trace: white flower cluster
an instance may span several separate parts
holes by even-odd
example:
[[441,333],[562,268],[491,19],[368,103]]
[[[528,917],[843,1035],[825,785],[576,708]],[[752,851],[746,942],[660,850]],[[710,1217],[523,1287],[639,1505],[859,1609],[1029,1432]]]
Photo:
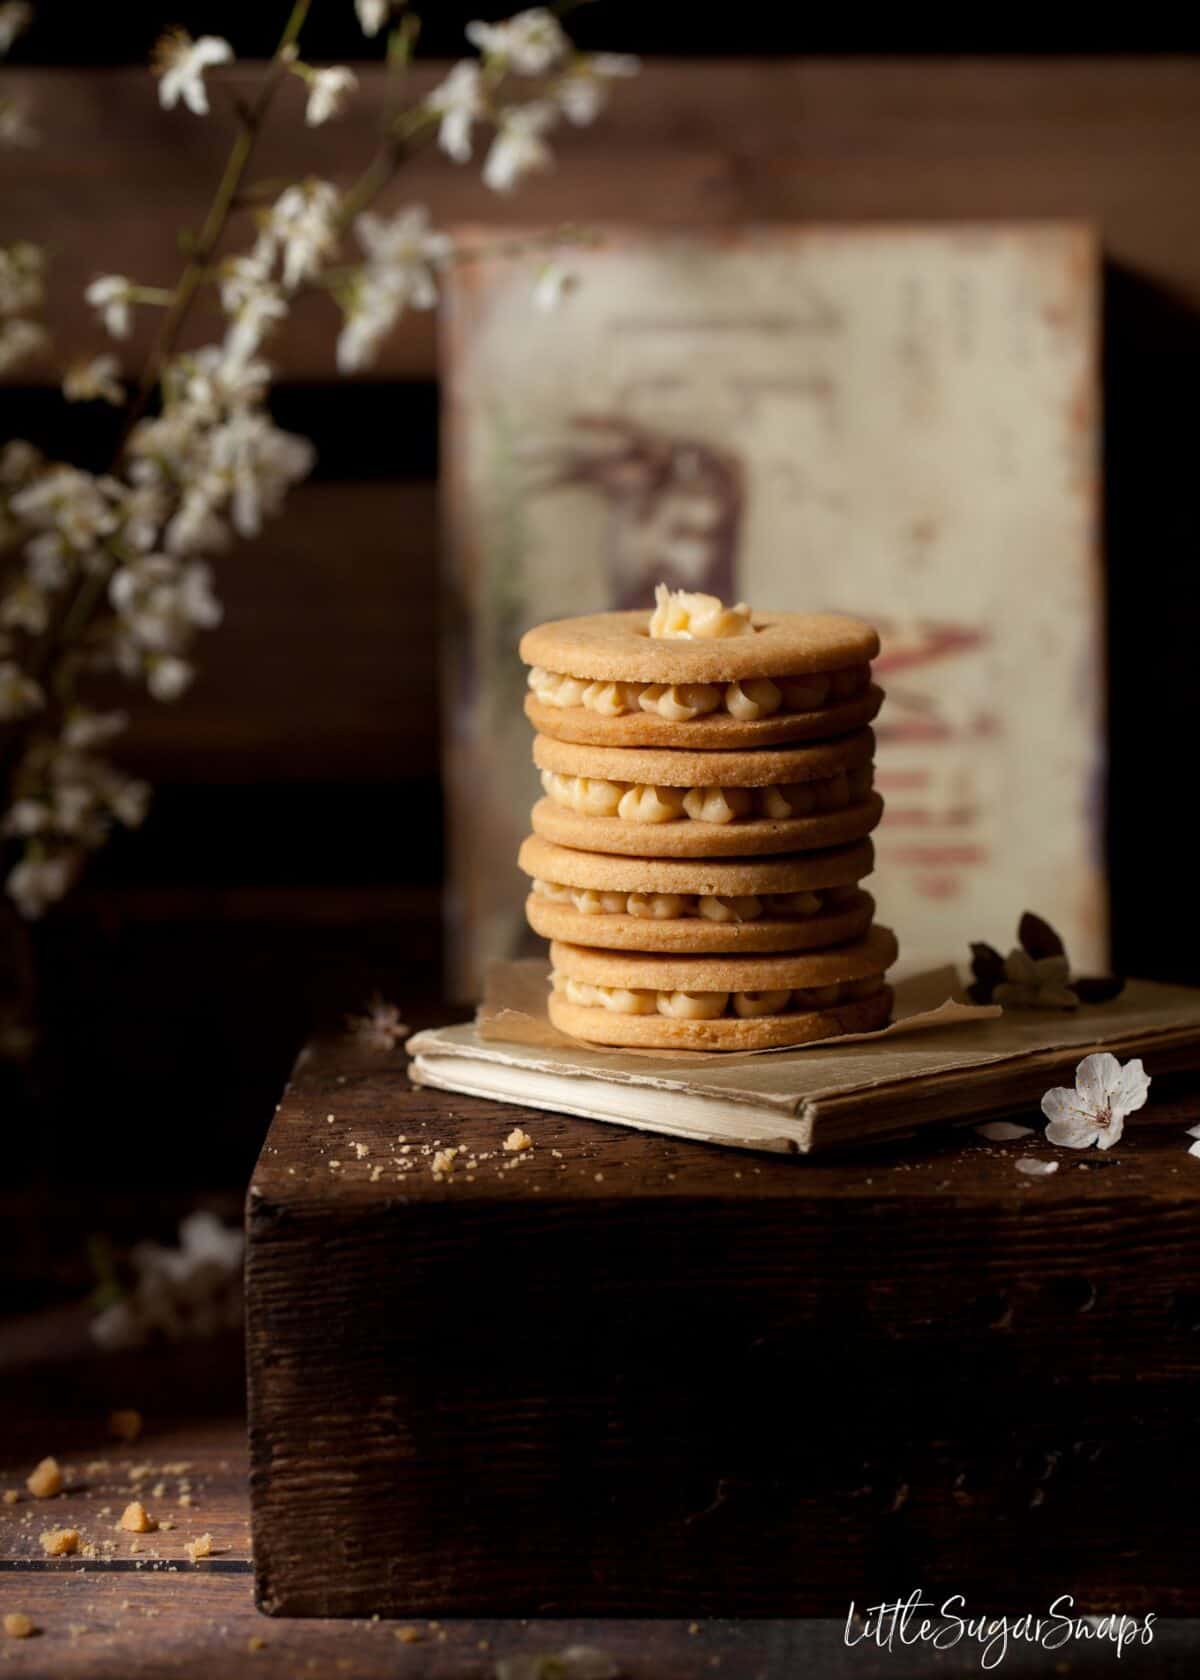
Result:
[[[554,157],[546,136],[562,117],[581,127],[593,122],[604,106],[612,80],[637,74],[640,62],[631,55],[577,53],[557,17],[546,8],[534,7],[500,23],[471,22],[466,35],[482,56],[478,60],[462,59],[427,99],[427,108],[439,121],[439,145],[454,161],[462,163],[472,158],[474,126],[484,121],[493,124],[494,132],[483,167],[483,182],[502,194],[513,190],[526,176],[550,168]],[[497,88],[508,74],[529,78],[550,78],[536,98],[522,103],[507,103],[497,98]]]
[[48,335],[41,322],[33,318],[41,308],[44,298],[44,257],[39,247],[26,242],[21,242],[8,247],[0,247],[0,375],[46,344]]
[[130,1254],[135,1279],[129,1294],[101,1311],[90,1323],[92,1338],[107,1352],[139,1348],[160,1337],[173,1341],[206,1337],[241,1327],[242,1318],[242,1264],[244,1240],[241,1230],[224,1226],[213,1213],[196,1212],[184,1219],[179,1226],[179,1248],[169,1248],[153,1242],[140,1243]]
[[[433,308],[451,246],[419,204],[386,216],[358,206],[329,181],[310,179],[289,184],[260,215],[252,246],[211,266],[223,220],[176,290],[145,286],[120,273],[99,274],[84,293],[109,336],[126,340],[142,305],[167,308],[167,359],[158,376],[159,405],[143,413],[144,384],[114,469],[107,475],[45,460],[27,444],[13,442],[0,455],[0,724],[15,743],[0,838],[18,852],[4,883],[22,915],[36,917],[70,888],[88,851],[100,845],[114,823],[133,826],[145,815],[149,789],[116,769],[99,750],[126,726],[123,712],[90,712],[75,696],[80,677],[109,672],[144,685],[154,700],[174,701],[191,683],[191,642],[222,619],[208,559],[236,536],[253,537],[313,464],[312,446],[274,426],[265,403],[272,373],[259,353],[302,291],[325,288],[343,311],[336,358],[343,372],[365,367],[404,310]],[[494,131],[481,172],[487,185],[504,193],[553,160],[546,136],[560,119],[584,124],[596,117],[612,79],[638,70],[633,58],[577,53],[554,14],[538,6],[499,23],[471,23],[466,34],[481,58],[461,61],[426,100],[403,115],[404,135],[433,134],[456,162],[471,158],[475,125],[488,122]],[[0,248],[0,371],[42,344],[43,257],[36,246]],[[161,106],[204,116],[210,110],[206,73],[234,60],[229,41],[173,29],[158,42],[154,61]],[[306,88],[305,121],[316,127],[339,114],[358,82],[347,66],[308,66],[289,37],[271,69],[299,76]],[[62,382],[67,401],[126,404],[121,363],[108,352],[72,364]],[[227,322],[220,343],[171,355],[172,336],[198,288],[213,283]],[[363,32],[373,36],[403,11],[402,0],[355,0]],[[0,0],[0,55],[28,20],[29,6]],[[539,302],[552,306],[571,278],[552,264],[537,284]],[[533,97],[515,102],[504,95],[511,77],[540,79]],[[349,269],[334,266],[351,228],[363,255]],[[246,159],[234,148],[228,204]]]

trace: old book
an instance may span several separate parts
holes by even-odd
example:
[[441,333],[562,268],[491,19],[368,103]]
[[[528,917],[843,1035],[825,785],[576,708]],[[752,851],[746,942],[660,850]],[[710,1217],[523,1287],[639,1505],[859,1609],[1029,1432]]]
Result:
[[948,1120],[978,1120],[1029,1104],[1034,1125],[1041,1094],[1053,1084],[1072,1084],[1077,1063],[1094,1049],[1143,1058],[1150,1077],[1200,1064],[1200,990],[1132,981],[1118,1000],[1070,1013],[1010,1012],[986,1016],[955,1007],[912,1012],[887,1033],[827,1042],[803,1049],[747,1055],[689,1056],[590,1049],[517,1027],[525,1042],[497,1038],[489,1019],[420,1033],[410,1042],[412,1079],[419,1084],[707,1142],[802,1153],[882,1139]]
[[601,609],[647,605],[659,579],[769,609],[847,611],[881,627],[878,675],[889,696],[878,725],[878,785],[887,802],[872,890],[913,971],[956,958],[973,938],[1001,939],[1027,905],[1050,914],[1084,973],[1106,966],[1107,920],[1103,865],[1102,586],[1097,554],[1099,261],[1094,233],[1076,224],[1011,224],[967,226],[747,227],[701,231],[618,228],[568,258],[581,283],[551,316],[532,297],[539,259],[510,234],[465,233],[443,323],[444,511],[451,602],[445,696],[452,987],[473,996],[488,961],[531,950],[515,856],[536,790],[516,640],[533,622]]

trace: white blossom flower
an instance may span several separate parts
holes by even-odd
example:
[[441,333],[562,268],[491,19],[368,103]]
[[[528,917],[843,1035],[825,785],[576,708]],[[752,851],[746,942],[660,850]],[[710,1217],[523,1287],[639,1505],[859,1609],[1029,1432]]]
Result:
[[170,554],[150,554],[118,567],[109,582],[109,599],[121,622],[121,628],[141,649],[168,654],[176,653],[195,629],[213,628],[221,621],[222,609],[212,590],[212,570],[201,561],[183,562]]
[[209,110],[207,91],[203,77],[206,69],[232,61],[234,55],[230,43],[221,37],[203,36],[195,40],[183,29],[173,29],[164,34],[157,43],[152,66],[160,79],[159,96],[162,108],[171,109],[181,100],[195,115],[206,115]]
[[571,64],[556,85],[554,94],[563,112],[571,123],[577,126],[585,126],[593,122],[607,102],[610,82],[614,79],[637,76],[641,68],[640,60],[635,55],[619,54],[583,54]]
[[63,394],[69,402],[102,400],[119,407],[124,403],[125,393],[120,380],[120,365],[117,357],[110,354],[103,354],[86,361],[75,362],[67,371],[63,383]]
[[370,1000],[364,1015],[347,1017],[347,1026],[363,1045],[371,1049],[386,1051],[393,1049],[409,1035],[410,1029],[403,1021],[398,1007],[375,994]]
[[1006,1008],[1055,1009],[1075,1009],[1078,1005],[1078,996],[1068,987],[1069,967],[1067,958],[1063,955],[1035,959],[1022,949],[1014,948],[1005,960],[1006,979],[995,987],[992,1001]]
[[79,856],[77,852],[62,852],[44,856],[25,856],[15,865],[6,880],[6,889],[22,916],[30,920],[37,919],[54,903],[61,899],[69,889],[78,870]]
[[0,600],[0,624],[9,629],[21,629],[33,636],[42,635],[49,623],[49,604],[45,592],[31,579],[26,577],[18,580]]
[[42,466],[43,458],[40,452],[26,440],[14,439],[0,448],[0,486],[19,486],[29,480]]
[[105,275],[97,278],[85,289],[85,299],[99,314],[104,328],[113,338],[124,338],[128,336],[131,325],[131,299],[133,284],[128,278],[118,275]]
[[263,515],[277,512],[289,487],[310,472],[316,455],[307,439],[279,430],[263,413],[245,412],[234,415],[212,434],[212,456],[214,468],[229,483],[233,524],[241,536],[253,536],[260,530]]
[[45,257],[39,246],[27,241],[20,241],[9,247],[0,247],[0,316],[30,313],[39,309],[44,300],[44,279]]
[[252,294],[257,293],[269,279],[276,253],[276,243],[268,229],[262,229],[249,252],[228,256],[220,264],[220,296],[222,307],[228,315],[236,313]]
[[19,36],[29,27],[33,16],[32,6],[23,0],[5,0],[5,4],[0,4],[0,57],[6,56]]
[[472,128],[486,113],[487,107],[479,64],[472,60],[462,60],[453,67],[447,76],[430,94],[426,102],[428,108],[440,116],[438,146],[455,161],[461,163],[469,160],[472,154]]
[[527,175],[550,168],[553,161],[553,152],[541,135],[556,122],[555,108],[545,101],[534,101],[522,106],[506,108],[499,115],[497,130],[483,167],[482,180],[492,190],[503,193],[511,192]]
[[55,532],[74,551],[86,551],[116,528],[119,520],[109,493],[116,488],[114,482],[66,465],[59,465],[50,468],[10,498],[10,509],[33,528]]
[[22,798],[14,801],[3,820],[2,829],[6,835],[26,837],[42,832],[49,826],[51,819],[49,807],[43,802],[29,798]]
[[1103,1052],[1085,1057],[1077,1066],[1075,1089],[1053,1088],[1043,1096],[1041,1106],[1048,1121],[1045,1134],[1049,1142],[1066,1147],[1080,1149],[1096,1144],[1105,1150],[1120,1140],[1126,1116],[1142,1107],[1147,1099],[1150,1082],[1140,1059],[1134,1059],[1123,1066],[1111,1053]]
[[334,66],[311,71],[308,80],[309,92],[306,106],[305,121],[308,126],[318,126],[341,113],[348,97],[358,85],[357,76],[348,67]]
[[292,291],[304,281],[317,275],[322,261],[336,249],[339,233],[337,218],[339,195],[336,187],[328,181],[313,179],[289,186],[270,210],[267,225],[268,235],[282,247],[282,281],[285,291]]
[[102,713],[93,711],[83,706],[74,706],[68,714],[63,729],[63,743],[69,749],[81,751],[94,746],[107,744],[126,729],[129,721],[127,712],[118,710]]
[[364,34],[369,37],[374,37],[386,23],[390,12],[390,0],[355,0],[355,8],[360,26]]
[[13,318],[0,323],[0,373],[5,372],[44,346],[49,338],[47,332],[39,323],[19,318]]
[[232,369],[243,368],[257,353],[265,338],[279,320],[287,316],[288,304],[275,286],[264,285],[248,294],[232,319],[224,341],[224,357]]
[[149,691],[156,700],[169,703],[179,698],[191,684],[194,676],[194,670],[190,663],[175,655],[162,655],[151,659],[148,666],[147,681]]
[[366,211],[355,220],[355,232],[366,253],[368,268],[374,278],[388,285],[405,306],[422,309],[435,307],[438,296],[436,270],[450,258],[453,246],[449,236],[432,231],[427,207],[415,204],[387,219]]
[[578,285],[578,276],[561,262],[551,261],[543,266],[534,285],[533,298],[535,307],[545,313],[551,313],[557,309],[567,294]]
[[225,1226],[210,1212],[196,1212],[180,1223],[178,1248],[170,1248],[151,1242],[139,1243],[130,1254],[135,1280],[130,1293],[98,1314],[89,1327],[93,1338],[106,1352],[138,1348],[159,1337],[174,1340],[208,1337],[240,1326],[242,1314],[242,1267],[244,1240],[240,1229]]
[[570,42],[557,18],[545,7],[526,9],[503,22],[491,24],[481,21],[469,22],[466,28],[466,37],[480,52],[490,58],[502,61],[504,67],[519,74],[536,76],[544,74],[560,61],[570,49]]

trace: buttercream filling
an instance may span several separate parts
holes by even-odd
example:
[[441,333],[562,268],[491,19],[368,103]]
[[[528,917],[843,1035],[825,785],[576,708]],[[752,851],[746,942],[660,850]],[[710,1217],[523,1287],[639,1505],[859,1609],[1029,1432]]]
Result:
[[583,815],[614,817],[636,823],[659,824],[687,819],[716,824],[765,818],[779,820],[839,810],[864,799],[873,786],[873,767],[868,765],[812,782],[755,787],[710,787],[689,789],[637,784],[562,774],[543,768],[540,781],[547,796],[557,805]]
[[864,692],[870,681],[870,667],[859,665],[837,671],[793,678],[747,678],[725,684],[703,683],[674,685],[592,681],[533,667],[527,677],[528,687],[542,703],[561,709],[584,708],[600,716],[615,717],[642,711],[677,723],[720,712],[744,722],[758,721],[780,712],[809,712],[830,702],[850,699]]
[[551,988],[569,1003],[626,1015],[658,1014],[677,1019],[709,1020],[724,1017],[752,1018],[793,1012],[802,1013],[868,998],[881,990],[885,981],[882,974],[822,987],[798,988],[761,991],[698,992],[634,989],[595,985],[552,971]]
[[531,892],[549,902],[568,904],[585,915],[624,914],[648,920],[704,919],[719,923],[740,923],[762,919],[803,919],[854,900],[858,894],[858,887],[847,885],[781,894],[741,895],[684,894],[634,891],[630,892],[581,888],[534,878]]

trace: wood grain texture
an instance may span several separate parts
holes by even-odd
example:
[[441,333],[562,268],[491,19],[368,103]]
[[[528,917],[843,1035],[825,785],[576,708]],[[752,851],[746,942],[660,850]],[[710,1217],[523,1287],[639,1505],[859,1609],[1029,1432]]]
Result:
[[[1149,1477],[1189,1475],[1162,1432],[1189,1399],[1197,1368],[1195,1173],[1180,1126],[1197,1112],[1194,1096],[1166,1105],[1116,1149],[1033,1182],[1014,1171],[1015,1147],[945,1135],[829,1164],[761,1159],[470,1099],[409,1091],[401,1063],[342,1044],[307,1053],[276,1117],[250,1188],[248,1273],[252,1499],[259,1603],[280,1614],[498,1613],[837,1614],[848,1580],[884,1592],[904,1573],[1012,1605],[1058,1580],[1068,1557],[1077,1589],[1100,1600],[1186,1611],[1195,1598],[1176,1561],[1196,1540],[1190,1495],[1175,1500],[1165,1529],[1134,1518]],[[501,1146],[515,1123],[535,1140],[518,1166]],[[449,1177],[433,1176],[433,1149],[462,1148]]]
[[[1200,144],[1200,61],[1190,58],[901,58],[657,61],[618,91],[611,111],[595,129],[561,135],[558,167],[509,200],[488,193],[473,166],[458,168],[431,154],[413,160],[401,197],[431,203],[440,222],[543,223],[620,220],[655,224],[1068,217],[1095,221],[1109,256],[1194,306],[1200,298],[1200,229],[1188,163]],[[53,307],[64,355],[99,342],[80,293],[96,271],[130,272],[146,284],[166,284],[177,269],[176,224],[198,222],[219,170],[229,125],[160,111],[144,70],[6,70],[6,88],[33,101],[45,138],[42,147],[21,153],[5,189],[9,226],[51,246]],[[362,91],[342,120],[313,133],[298,120],[302,89],[288,85],[285,115],[263,144],[257,177],[313,172],[345,182],[373,143],[383,96],[379,67],[359,66]],[[272,358],[292,377],[328,377],[335,315],[324,300],[312,300],[272,346]],[[433,321],[414,313],[387,346],[377,372],[389,377],[429,376],[435,365]],[[213,77],[216,112],[224,112],[253,72],[239,68]],[[1169,341],[1173,326],[1165,313],[1146,324],[1150,340]],[[447,67],[421,66],[412,86],[427,90]],[[140,349],[153,320],[146,320],[129,348]]]

